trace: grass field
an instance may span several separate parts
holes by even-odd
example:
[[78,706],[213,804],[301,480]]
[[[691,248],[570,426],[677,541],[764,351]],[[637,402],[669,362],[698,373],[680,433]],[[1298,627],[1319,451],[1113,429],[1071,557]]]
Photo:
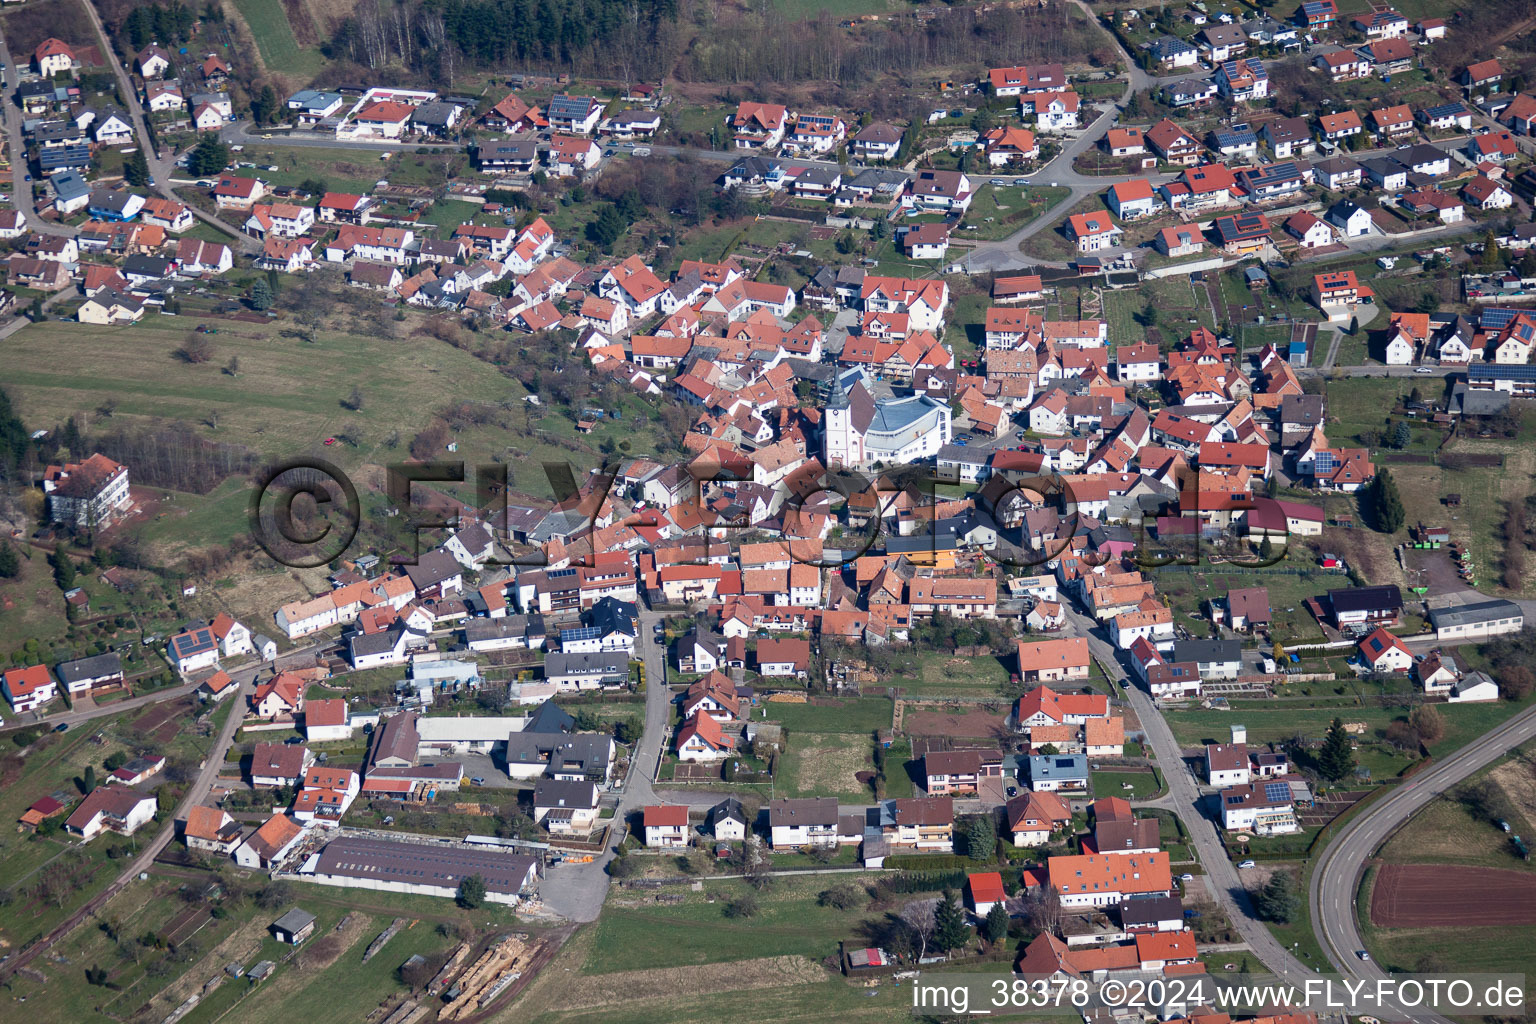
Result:
[[893,710],[891,702],[884,698],[855,698],[828,705],[806,704],[773,701],[765,703],[768,720],[778,722],[790,733],[858,733],[870,738],[875,730],[891,728]]
[[898,0],[833,0],[829,2],[822,0],[774,0],[772,6],[790,20],[812,19],[825,10],[836,18],[846,18],[869,14],[876,14],[894,10],[906,10],[906,5]]
[[[1394,863],[1441,863],[1495,868],[1520,871],[1536,871],[1536,865],[1514,857],[1509,837],[1490,821],[1476,817],[1460,801],[1441,797],[1420,810],[1404,828],[1398,830],[1379,851],[1379,858]],[[1526,823],[1518,819],[1511,824],[1522,835],[1529,833]]]
[[[279,325],[237,323],[222,325],[212,340],[213,358],[197,366],[184,363],[175,354],[194,325],[187,320],[162,317],[131,327],[106,327],[48,322],[29,326],[9,339],[0,383],[9,387],[23,420],[50,424],[72,413],[91,415],[110,400],[116,403],[111,417],[153,421],[183,420],[212,440],[249,446],[269,458],[305,452],[350,423],[359,424],[363,451],[381,443],[388,431],[399,430],[404,439],[435,408],[455,399],[490,402],[520,395],[521,388],[467,353],[434,343],[321,333],[313,343],[279,336]],[[340,404],[356,385],[365,399],[363,409],[351,412]],[[231,356],[240,359],[238,376],[223,371]],[[346,462],[345,452],[332,447],[328,457]],[[217,429],[203,421],[216,411]]]
[[[319,333],[313,343],[281,337],[278,324],[225,323],[212,339],[213,357],[203,364],[187,365],[175,355],[194,325],[191,320],[159,317],[140,325],[108,328],[48,321],[28,327],[7,340],[7,354],[0,377],[25,421],[53,424],[74,413],[100,424],[98,410],[111,404],[113,420],[143,425],[180,421],[208,440],[248,447],[262,463],[305,453],[320,454],[349,472],[371,462],[403,457],[410,440],[435,411],[456,400],[493,404],[521,397],[522,388],[468,353],[430,340]],[[248,492],[240,481],[229,481],[206,496],[176,501],[160,522],[147,525],[146,538],[189,546],[226,540],[243,527]],[[362,392],[364,408],[350,411],[341,404],[355,386]],[[355,442],[322,446],[324,439],[340,435]],[[223,371],[231,357],[239,360],[238,376]],[[397,455],[388,454],[391,436],[399,446]],[[472,461],[479,452],[467,451],[460,456]]]
[[308,78],[318,72],[325,60],[318,50],[304,48],[299,45],[280,0],[234,0],[234,6],[249,27],[262,57],[269,70],[275,73]]
[[851,938],[864,915],[861,910],[843,911],[818,905],[815,895],[832,884],[828,879],[814,876],[803,878],[782,878],[758,897],[761,910],[748,920],[733,920],[724,914],[726,902],[748,890],[740,881],[706,882],[705,892],[688,892],[682,905],[655,905],[630,908],[610,902],[597,924],[593,957],[583,970],[588,974],[705,964],[767,956],[802,955],[815,960],[836,952],[838,939]]
[[[857,780],[856,772],[873,772],[873,742],[869,733],[837,733],[819,732],[790,737],[788,748],[779,760],[776,775],[776,793],[781,796],[798,797],[817,797],[834,796],[845,802],[868,801],[871,797],[871,789]],[[887,769],[888,776],[905,774],[899,761]]]

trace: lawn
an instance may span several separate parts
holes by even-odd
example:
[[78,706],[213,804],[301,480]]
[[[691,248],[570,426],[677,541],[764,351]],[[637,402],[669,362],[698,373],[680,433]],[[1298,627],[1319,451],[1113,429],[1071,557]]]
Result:
[[[1369,430],[1382,431],[1386,425],[1389,412],[1415,388],[1436,390],[1434,385],[1403,379],[1350,377],[1327,381],[1325,393],[1329,418],[1334,421],[1329,428],[1330,439],[1336,443],[1357,443],[1361,432]],[[1415,448],[1431,450],[1438,445],[1438,436],[1433,443],[1429,441],[1427,432],[1417,432]],[[1338,364],[1345,365],[1342,344]]]
[[853,698],[830,704],[805,704],[789,702],[773,701],[764,703],[768,720],[778,722],[791,734],[804,732],[817,733],[858,733],[870,738],[874,731],[891,728],[893,711],[891,701],[884,698]]
[[319,71],[325,60],[318,50],[300,47],[280,0],[234,0],[234,6],[251,30],[264,63],[271,72],[309,78]]
[[1066,236],[1065,227],[1070,217],[1075,214],[1106,210],[1103,194],[1094,193],[1086,196],[1067,210],[1048,227],[1037,232],[1020,243],[1020,251],[1026,256],[1055,261],[1071,260],[1076,254],[1075,243]]
[[903,696],[912,699],[927,696],[997,696],[999,686],[1007,682],[1009,672],[1000,658],[995,656],[984,656],[959,658],[946,652],[934,650],[914,651],[916,670],[901,675],[892,683],[903,688]]
[[[446,184],[449,167],[463,168],[467,157],[458,153],[417,153],[415,147],[403,145],[387,162],[375,154],[355,150],[286,146],[279,144],[250,143],[239,156],[258,165],[260,176],[272,185],[297,186],[307,179],[319,179],[332,191],[368,192],[383,178],[396,185],[439,187]],[[267,166],[277,166],[277,171],[267,171]]]
[[1156,775],[1152,772],[1092,771],[1092,785],[1094,795],[1099,798],[1116,796],[1131,800],[1145,800],[1156,796],[1160,789]]
[[944,341],[954,349],[957,360],[972,359],[985,346],[985,311],[991,306],[990,296],[982,293],[968,293],[954,296],[951,302]]
[[[1334,717],[1367,725],[1363,740],[1376,740],[1391,720],[1406,715],[1406,709],[1373,707],[1335,708],[1286,707],[1282,708],[1246,707],[1236,712],[1206,711],[1166,711],[1164,716],[1176,738],[1183,746],[1225,741],[1231,723],[1240,722],[1248,727],[1249,743],[1284,742],[1298,734],[1321,740]],[[1521,703],[1499,702],[1439,706],[1446,727],[1444,736],[1429,747],[1434,756],[1444,756],[1497,726],[1530,703],[1530,697]],[[1372,769],[1373,778],[1381,779],[1385,768],[1394,774],[1409,763],[1406,758],[1375,742],[1357,752],[1359,761]]]
[[[954,237],[958,240],[992,241],[1002,239],[1041,216],[1070,195],[1068,188],[1044,186],[999,187],[988,184],[979,188],[964,218],[965,225],[974,225],[977,229],[958,232]],[[1003,177],[1012,178],[1013,173],[1002,173]],[[963,254],[964,250],[956,249],[956,254]]]
[[843,911],[818,905],[815,895],[846,876],[831,880],[814,876],[806,878],[779,878],[771,888],[758,894],[759,912],[749,919],[733,920],[725,915],[726,902],[749,890],[741,881],[705,882],[705,892],[685,892],[682,905],[635,908],[616,905],[611,900],[597,924],[593,955],[583,970],[586,974],[707,964],[760,957],[802,955],[815,961],[837,952],[839,939],[851,938],[864,915],[861,910]]
[[[1268,590],[1272,614],[1272,634],[1287,645],[1323,639],[1323,634],[1315,619],[1303,607],[1302,602],[1308,597],[1323,593],[1328,589],[1348,585],[1344,577],[1319,572],[1303,575],[1275,572],[1223,573],[1213,568],[1192,573],[1153,569],[1147,575],[1155,580],[1159,595],[1168,597],[1176,618],[1186,625],[1205,615],[1204,603],[1212,597],[1223,597],[1229,589],[1263,586]],[[1308,560],[1308,553],[1298,545],[1294,556],[1281,565],[1291,565]]]

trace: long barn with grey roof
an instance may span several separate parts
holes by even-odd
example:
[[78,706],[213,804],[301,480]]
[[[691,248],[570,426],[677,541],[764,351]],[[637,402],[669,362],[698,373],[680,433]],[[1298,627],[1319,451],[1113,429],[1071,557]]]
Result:
[[453,898],[464,878],[478,875],[485,883],[487,901],[514,905],[534,889],[538,879],[537,862],[533,857],[480,847],[472,848],[456,844],[420,843],[345,836],[329,843],[319,852],[310,856],[298,873],[306,880],[329,885]]
[[1519,632],[1523,627],[1523,612],[1519,604],[1506,600],[1490,600],[1430,610],[1429,617],[1437,639],[1460,641],[1476,640],[1505,633]]

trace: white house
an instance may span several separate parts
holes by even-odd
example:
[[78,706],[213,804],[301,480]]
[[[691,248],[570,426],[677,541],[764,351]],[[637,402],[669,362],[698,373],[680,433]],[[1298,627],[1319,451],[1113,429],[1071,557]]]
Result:
[[7,670],[0,679],[0,685],[9,704],[18,713],[31,711],[58,697],[58,687],[46,665],[39,664],[25,668]]
[[1387,365],[1409,365],[1414,362],[1417,347],[1412,338],[1400,329],[1392,332],[1389,340],[1385,348],[1385,361]]
[[87,795],[64,822],[65,830],[86,842],[107,830],[130,836],[140,827],[153,819],[157,806],[156,795],[122,787],[100,786]]
[[689,841],[689,808],[685,805],[653,805],[643,808],[643,822],[645,845],[651,848],[685,848]]
[[836,846],[838,842],[838,800],[832,797],[784,799],[771,801],[768,810],[771,844],[774,850],[791,850],[809,846]]
[[720,723],[706,713],[694,713],[677,732],[677,756],[680,761],[718,761],[730,756],[735,750],[735,738],[724,735]]
[[1210,785],[1224,787],[1246,784],[1250,781],[1251,775],[1250,761],[1246,744],[1233,742],[1228,744],[1208,744],[1206,748],[1206,773]]
[[1401,639],[1379,627],[1359,642],[1359,649],[1362,660],[1375,672],[1397,672],[1406,671],[1414,665],[1414,657]]

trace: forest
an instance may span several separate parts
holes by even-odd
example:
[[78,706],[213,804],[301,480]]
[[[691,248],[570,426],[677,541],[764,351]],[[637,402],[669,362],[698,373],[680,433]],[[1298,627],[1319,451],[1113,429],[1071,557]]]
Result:
[[847,86],[867,84],[891,74],[901,77],[928,71],[1086,58],[1099,66],[1114,62],[1114,53],[1103,33],[1068,3],[1035,8],[932,7],[880,21],[847,26],[824,9],[812,20],[793,20],[769,2],[745,8],[702,0],[364,0],[324,46],[327,56],[372,70],[399,63],[448,85],[468,68],[573,73],[625,81],[652,81],[671,76],[686,82],[782,84],[829,82]]

